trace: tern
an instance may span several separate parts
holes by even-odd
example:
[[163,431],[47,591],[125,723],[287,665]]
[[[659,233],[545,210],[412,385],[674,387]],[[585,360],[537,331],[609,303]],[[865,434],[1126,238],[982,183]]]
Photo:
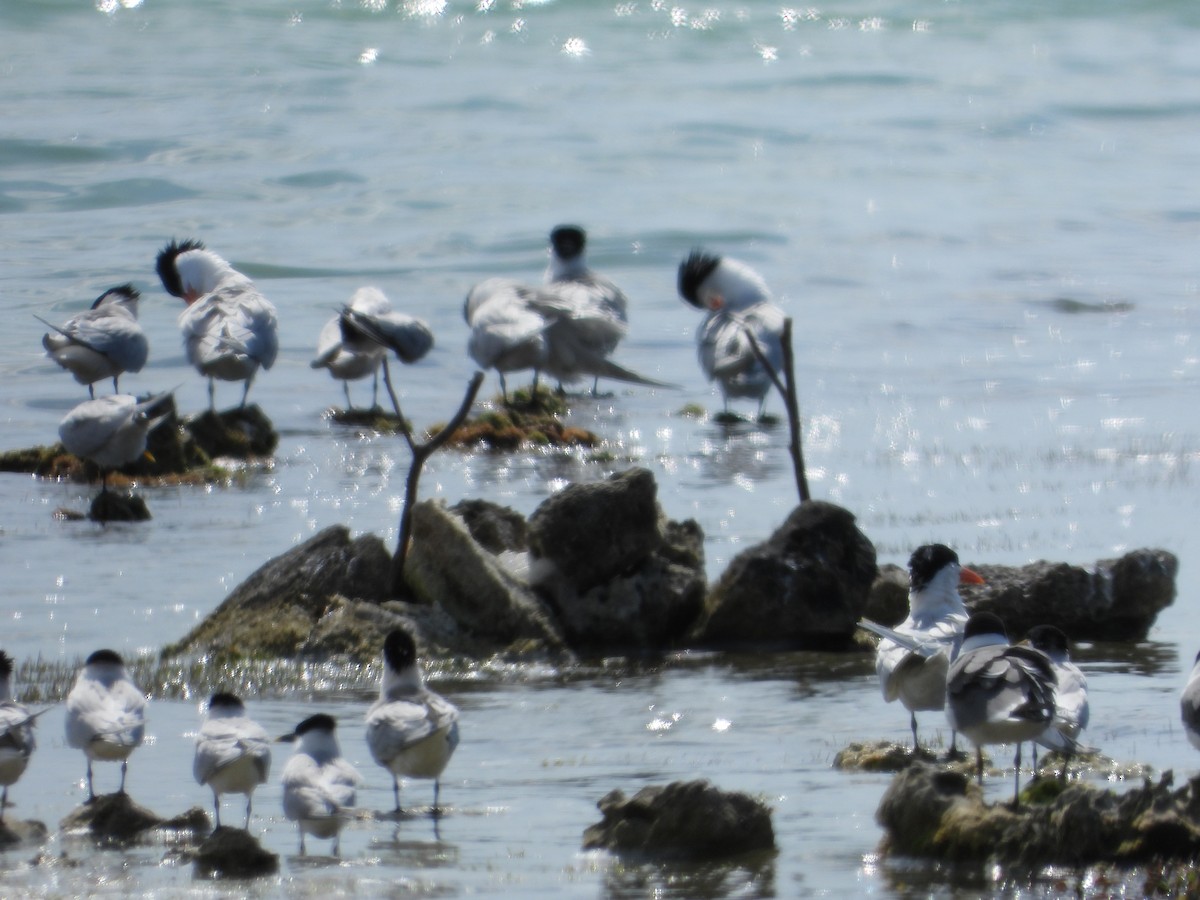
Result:
[[[943,544],[929,544],[917,548],[910,557],[908,565],[910,580],[908,617],[893,630],[865,620],[858,624],[881,637],[876,654],[876,669],[885,702],[899,700],[909,712],[915,754],[919,749],[916,711],[941,710],[945,705],[945,685],[950,663],[958,653],[968,614],[957,588],[962,583],[978,584],[984,581],[975,571],[961,565],[956,552]],[[951,754],[956,751],[952,739]]]
[[209,382],[210,410],[215,411],[215,379],[244,382],[241,407],[245,406],[251,383],[260,368],[271,369],[278,352],[276,309],[257,289],[251,280],[198,240],[172,241],[158,253],[156,268],[165,289],[171,294],[184,300],[186,307],[179,318],[188,360]]
[[1090,711],[1086,676],[1070,658],[1067,635],[1060,629],[1051,625],[1039,625],[1028,631],[1026,638],[1032,647],[1044,653],[1050,660],[1056,676],[1055,713],[1052,724],[1035,740],[1033,766],[1035,773],[1037,768],[1036,745],[1060,752],[1065,757],[1061,776],[1065,780],[1070,757],[1079,750],[1078,737],[1089,723]]
[[342,311],[327,321],[318,337],[316,356],[309,365],[315,369],[326,368],[334,379],[342,379],[348,411],[353,409],[349,389],[349,381],[373,376],[372,408],[377,408],[378,372],[387,350],[375,341],[362,338],[356,330],[345,330],[343,323],[349,310],[355,310],[374,315],[390,312],[390,305],[381,291],[371,287],[364,287],[357,290]]
[[136,461],[146,453],[147,435],[170,415],[151,416],[150,411],[172,392],[165,392],[140,402],[132,395],[116,394],[82,402],[72,409],[62,420],[59,427],[59,435],[64,447],[75,456],[95,463],[102,472],[102,490],[107,490],[107,476],[109,471]]
[[[597,396],[600,371],[628,331],[628,299],[616,284],[589,268],[586,259],[586,232],[580,226],[563,224],[555,227],[550,233],[550,261],[544,277],[544,284],[560,302],[548,305],[548,311],[557,311],[549,332],[550,350],[545,371],[558,379],[560,383],[573,381],[590,374],[593,378],[592,395]],[[629,381],[631,373],[626,372],[622,380]]]
[[265,729],[248,717],[242,700],[232,693],[218,692],[212,695],[208,703],[206,718],[196,739],[193,772],[196,782],[210,787],[213,793],[215,824],[220,829],[220,795],[226,793],[246,795],[245,828],[249,826],[253,791],[268,780],[271,761],[270,739]]
[[0,787],[0,823],[2,823],[8,802],[8,789],[20,779],[36,746],[34,727],[39,713],[31,713],[27,707],[13,699],[12,680],[14,661],[6,652],[0,650]]
[[1187,739],[1196,749],[1200,750],[1200,652],[1195,659],[1194,664],[1180,698],[1181,710],[1181,717]]
[[427,355],[434,343],[433,334],[426,322],[413,316],[393,310],[383,293],[375,288],[364,288],[359,290],[339,314],[338,327],[342,346],[357,351],[376,350],[380,355],[386,383],[391,384],[386,351],[391,351],[405,365],[413,364]]
[[698,352],[701,369],[709,381],[718,381],[727,413],[730,398],[749,398],[757,400],[759,418],[763,415],[767,393],[772,385],[771,375],[760,363],[751,343],[751,337],[776,374],[783,366],[782,336],[787,316],[774,302],[764,279],[750,267],[742,262],[696,249],[680,264],[678,271],[678,290],[684,300],[708,313],[697,334]]
[[94,382],[111,377],[116,392],[120,374],[141,371],[148,359],[148,341],[137,320],[139,293],[130,283],[108,289],[96,299],[88,310],[70,318],[59,327],[39,317],[35,317],[54,331],[43,336],[42,343],[48,355],[59,365],[73,374],[77,382],[88,385],[89,397],[94,398]]
[[399,778],[434,778],[433,813],[439,815],[440,777],[459,742],[458,711],[453,704],[424,686],[418,663],[415,642],[409,633],[397,628],[387,635],[383,649],[384,667],[379,698],[366,713],[366,740],[374,760],[392,774],[396,815],[401,814]]
[[482,369],[496,369],[500,381],[502,396],[508,402],[505,374],[530,369],[534,371],[533,392],[537,390],[537,373],[546,364],[548,353],[546,331],[550,324],[543,315],[532,308],[531,300],[543,296],[548,303],[551,298],[538,289],[507,278],[489,278],[471,287],[464,304],[464,318],[470,329],[467,352]]
[[356,800],[356,789],[361,777],[353,765],[343,758],[335,735],[336,723],[332,716],[317,713],[300,722],[292,733],[279,740],[296,741],[297,747],[282,771],[283,807],[286,818],[297,823],[300,839],[300,853],[305,854],[305,833],[322,839],[333,838],[333,854],[339,854],[341,829],[351,814]]
[[982,745],[1014,743],[1016,747],[1013,807],[1019,806],[1019,779],[1022,742],[1035,740],[1051,725],[1055,716],[1056,675],[1050,659],[1042,652],[1031,647],[1010,644],[1002,621],[993,613],[977,612],[967,622],[959,655],[949,668],[946,685],[946,714],[952,728],[964,734],[976,747],[977,781],[982,786],[983,774]]
[[83,751],[87,760],[88,801],[95,799],[92,769],[92,761],[120,761],[121,777],[118,793],[124,793],[128,757],[142,743],[145,735],[145,697],[127,673],[123,660],[115,651],[103,649],[92,653],[79,673],[66,699],[65,733],[68,745]]

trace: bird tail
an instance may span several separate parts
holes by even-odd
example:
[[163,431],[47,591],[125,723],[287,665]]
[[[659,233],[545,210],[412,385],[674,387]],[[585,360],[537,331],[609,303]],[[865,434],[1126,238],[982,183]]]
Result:
[[680,386],[672,383],[655,380],[639,374],[608,359],[599,358],[592,361],[587,370],[590,375],[644,386],[679,390]]

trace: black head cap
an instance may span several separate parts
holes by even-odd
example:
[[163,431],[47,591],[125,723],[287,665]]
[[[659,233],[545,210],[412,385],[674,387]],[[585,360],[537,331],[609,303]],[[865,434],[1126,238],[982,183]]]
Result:
[[91,308],[96,310],[110,295],[117,294],[127,300],[139,300],[140,294],[130,282],[107,289],[92,303]]
[[184,297],[184,289],[181,277],[174,264],[177,257],[189,251],[206,249],[204,244],[198,240],[187,240],[180,242],[174,239],[159,252],[156,263],[156,270],[166,291],[174,297]]
[[586,244],[586,233],[580,226],[565,224],[554,227],[550,234],[550,242],[557,256],[561,259],[569,261],[576,258],[584,251]]
[[243,702],[237,695],[230,692],[216,692],[209,699],[209,707],[220,706],[232,706],[245,708]]
[[317,730],[323,730],[331,733],[335,731],[336,725],[334,718],[327,714],[316,714],[307,718],[298,724],[294,731],[294,736],[299,737],[310,731]]
[[0,676],[5,678],[10,677],[14,669],[14,660],[5,652],[0,650]]
[[86,660],[86,665],[99,664],[109,664],[124,665],[124,662],[120,655],[110,649],[101,649],[92,653]]
[[966,624],[964,631],[964,639],[977,635],[992,634],[1002,635],[1007,640],[1007,630],[1002,620],[995,614],[988,612],[976,612],[971,615]]
[[685,300],[697,308],[701,307],[698,295],[699,288],[704,282],[721,263],[720,257],[698,249],[693,249],[687,258],[680,264],[678,272],[678,291]]
[[403,629],[394,629],[387,635],[384,645],[384,659],[389,668],[398,672],[415,663],[417,656],[417,648],[411,635]]
[[1063,631],[1055,626],[1042,624],[1031,628],[1027,634],[1027,639],[1037,649],[1047,653],[1052,652],[1066,652],[1070,648],[1067,636]]
[[955,551],[943,544],[929,544],[918,547],[912,554],[908,563],[911,590],[919,591],[926,587],[941,570],[950,564],[959,564],[959,558]]

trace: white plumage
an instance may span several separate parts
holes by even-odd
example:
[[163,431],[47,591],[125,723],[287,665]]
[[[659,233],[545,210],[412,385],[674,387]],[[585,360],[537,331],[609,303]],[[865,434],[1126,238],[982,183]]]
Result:
[[205,720],[196,739],[193,769],[194,778],[199,784],[208,786],[213,792],[215,824],[220,828],[220,794],[231,793],[246,795],[245,829],[249,824],[253,791],[268,779],[271,762],[270,738],[261,726],[246,715],[244,704],[236,695],[219,691],[210,698]]
[[187,358],[200,374],[209,379],[210,408],[215,408],[214,379],[245,382],[241,404],[245,405],[250,385],[260,368],[271,369],[278,352],[276,309],[257,289],[252,281],[198,241],[180,242],[172,241],[159,253],[156,266],[164,288],[187,304],[179,319]]
[[384,669],[379,698],[366,713],[366,740],[374,760],[392,774],[396,815],[401,812],[399,781],[401,777],[434,779],[433,812],[439,814],[440,777],[459,742],[458,709],[449,701],[425,687],[418,666],[415,643],[407,632],[397,629],[389,633],[384,644]]
[[[503,396],[507,399],[505,373],[534,369],[536,386],[536,372],[545,365],[548,351],[546,332],[550,322],[532,308],[531,300],[539,296],[539,290],[507,278],[489,278],[473,286],[469,292],[464,305],[464,317],[470,329],[467,352],[482,369],[495,369],[499,377]],[[553,299],[543,294],[544,303]]]
[[361,777],[355,768],[342,757],[335,733],[336,723],[328,714],[316,714],[302,721],[287,739],[296,741],[297,747],[282,771],[283,808],[286,818],[297,823],[300,839],[300,852],[305,853],[305,835],[334,840],[333,853],[338,854],[340,846],[340,831],[352,814],[356,799],[356,789]]
[[747,265],[739,261],[695,250],[679,265],[678,288],[682,298],[708,313],[697,333],[698,355],[701,368],[707,379],[719,383],[727,411],[730,398],[757,399],[761,417],[772,382],[769,372],[760,363],[751,343],[751,335],[762,354],[782,381],[783,354],[781,341],[786,319],[783,310],[776,305],[763,278]]
[[145,453],[148,433],[165,419],[166,415],[151,417],[148,413],[170,394],[164,393],[140,402],[133,396],[121,394],[110,395],[80,403],[69,412],[60,423],[59,434],[65,448],[74,455],[91,461],[105,471],[134,462]]
[[37,714],[30,713],[27,707],[13,700],[12,679],[14,664],[12,658],[0,650],[0,785],[2,789],[0,796],[0,822],[3,822],[5,808],[7,804],[8,788],[17,782],[25,771],[36,745],[34,730]]
[[944,544],[918,546],[909,559],[910,584],[908,617],[892,631],[865,621],[861,626],[882,636],[876,650],[876,669],[884,699],[889,703],[899,700],[909,712],[915,752],[919,748],[916,711],[944,709],[946,679],[951,660],[957,655],[968,615],[958,590],[959,583],[981,583],[983,579],[971,569],[961,566],[956,553]]
[[[1055,715],[1049,727],[1035,740],[1036,744],[1063,754],[1068,760],[1078,749],[1079,736],[1089,723],[1090,709],[1086,676],[1070,658],[1067,635],[1055,626],[1039,625],[1029,631],[1027,639],[1032,646],[1043,653],[1050,659],[1056,678],[1055,701]],[[1066,776],[1066,763],[1061,774]]]
[[140,372],[148,358],[148,341],[137,320],[139,293],[130,283],[111,288],[99,296],[88,310],[70,318],[59,327],[37,317],[54,331],[43,336],[42,342],[48,356],[63,368],[71,372],[77,382],[88,385],[89,395],[94,398],[93,382],[112,377],[114,390],[118,390],[118,377],[125,372]]
[[92,761],[117,761],[121,763],[121,779],[118,793],[124,793],[128,757],[144,741],[146,701],[141,691],[128,675],[123,660],[115,651],[105,649],[94,652],[87,659],[66,699],[65,735],[69,746],[83,751],[87,760],[87,778],[89,799],[94,798]]

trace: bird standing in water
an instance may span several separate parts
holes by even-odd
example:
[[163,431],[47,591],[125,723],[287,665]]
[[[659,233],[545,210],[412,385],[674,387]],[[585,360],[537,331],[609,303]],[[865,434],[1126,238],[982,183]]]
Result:
[[193,773],[198,784],[209,786],[213,793],[215,826],[220,828],[220,795],[224,793],[246,794],[245,829],[249,826],[253,791],[268,779],[271,761],[270,739],[265,729],[247,716],[244,704],[235,694],[217,691],[209,700],[205,720],[196,739]]
[[336,723],[332,716],[317,713],[300,722],[292,733],[280,740],[295,741],[297,747],[282,771],[283,807],[286,818],[297,823],[300,839],[300,853],[305,854],[305,833],[324,839],[332,838],[334,856],[340,852],[340,831],[350,816],[356,800],[356,787],[362,778],[352,764],[342,757],[335,733]]
[[390,772],[393,778],[395,814],[401,814],[399,777],[434,778],[433,813],[439,815],[440,776],[459,742],[458,709],[449,701],[424,686],[418,663],[415,641],[406,631],[396,629],[389,633],[384,644],[384,668],[379,698],[366,713],[366,741],[375,761]]
[[88,800],[95,799],[92,768],[93,761],[120,761],[121,777],[118,793],[124,793],[128,758],[144,741],[146,700],[141,691],[129,676],[122,658],[113,650],[103,649],[92,653],[79,673],[66,699],[65,735],[69,746],[83,751],[87,760]]

